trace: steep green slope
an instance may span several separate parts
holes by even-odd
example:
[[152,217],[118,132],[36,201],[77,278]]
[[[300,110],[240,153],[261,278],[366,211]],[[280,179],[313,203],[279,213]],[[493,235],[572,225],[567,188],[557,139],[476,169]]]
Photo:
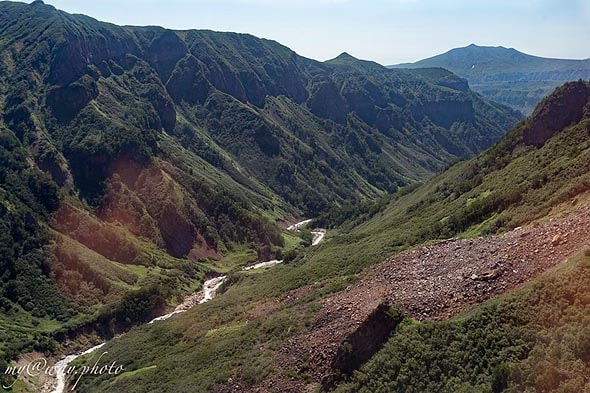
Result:
[[[219,83],[202,103],[181,101],[181,114],[208,130],[208,138],[233,156],[238,163],[292,204],[313,215],[333,204],[354,199],[371,198],[416,179],[424,179],[454,157],[468,155],[490,145],[501,133],[501,129],[517,118],[504,108],[491,106],[470,92],[449,90],[407,73],[390,72],[381,67],[369,70],[355,68],[356,58],[343,68],[309,61],[290,52],[279,70],[273,71],[278,75],[291,75],[294,79],[285,85],[304,83],[295,90],[272,94],[273,84],[266,85],[266,70],[255,70],[249,78],[260,79],[260,85],[249,86],[246,80],[236,86]],[[222,71],[231,64],[242,61],[221,53],[214,52]],[[212,85],[217,78],[227,81],[236,77],[225,75],[209,77]],[[444,116],[441,112],[456,105],[456,111]],[[412,94],[405,94],[396,83],[412,90]],[[193,52],[185,56],[201,57],[200,53]],[[280,46],[276,51],[288,51]],[[171,89],[172,78],[166,86]],[[264,101],[256,97],[266,95]],[[171,90],[172,97],[179,96]]]
[[590,59],[582,60],[573,60],[544,58],[525,54],[512,48],[476,46],[472,44],[467,47],[453,49],[445,53],[413,63],[408,63],[391,66],[397,68],[410,68],[441,67],[447,69],[468,80],[471,87],[489,99],[499,102],[521,111],[526,114],[530,114],[540,100],[558,86],[568,81],[574,81],[580,79],[590,79]]
[[[157,388],[163,391],[177,391],[190,384],[192,391],[210,391],[255,390],[265,381],[308,384],[315,372],[303,363],[295,370],[278,371],[290,353],[280,351],[292,336],[314,330],[314,318],[321,307],[319,300],[334,292],[345,294],[362,269],[383,260],[397,251],[451,236],[470,237],[502,231],[544,216],[551,207],[590,189],[588,161],[590,152],[590,83],[575,82],[564,85],[539,105],[533,116],[515,128],[495,146],[474,159],[458,163],[422,186],[393,195],[389,204],[358,215],[360,221],[349,230],[344,226],[331,232],[326,241],[283,265],[266,272],[236,273],[223,294],[206,305],[156,327],[144,326],[108,344],[106,361],[117,359],[130,366],[129,374],[113,380],[107,376],[84,379],[80,391],[117,391],[140,392]],[[551,280],[560,290],[546,292],[543,281],[528,292],[515,295],[514,314],[494,314],[497,302],[474,312],[475,316],[445,325],[415,325],[408,321],[399,330],[400,343],[393,340],[364,372],[376,378],[376,382],[385,384],[392,356],[404,362],[402,378],[409,375],[416,391],[436,385],[437,377],[452,389],[491,387],[492,378],[502,385],[506,380],[505,364],[524,348],[510,346],[522,343],[532,357],[526,362],[526,372],[516,386],[530,386],[528,380],[544,373],[535,367],[543,362],[543,358],[528,350],[540,345],[538,336],[522,341],[518,331],[510,335],[514,322],[510,317],[526,309],[532,315],[539,310],[553,310],[552,300],[540,303],[539,308],[525,309],[528,298],[553,293],[556,299],[567,296],[571,287],[560,287],[570,277],[568,273]],[[460,356],[465,368],[447,375],[465,379],[463,384],[434,368],[431,379],[412,365],[422,348],[443,366]],[[482,347],[479,337],[484,337],[492,350],[482,358],[468,355],[473,346]],[[360,374],[352,389],[378,387]],[[442,341],[455,340],[457,344],[436,356],[436,347]],[[571,272],[582,281],[586,279],[577,269],[587,269],[585,262]],[[576,306],[567,310],[568,315],[577,315],[583,311]],[[562,320],[557,326],[575,330],[580,324],[565,325]],[[490,335],[488,321],[499,328]],[[533,329],[537,320],[530,318],[527,329]],[[558,330],[549,330],[548,334],[552,337]],[[496,345],[493,338],[505,340]],[[410,349],[417,342],[417,349]]]
[[39,325],[42,320],[67,320],[72,314],[71,306],[60,295],[51,281],[44,273],[48,270],[47,258],[42,248],[48,239],[47,229],[38,223],[46,219],[59,201],[57,188],[47,175],[27,164],[27,154],[12,133],[0,126],[0,217],[1,237],[0,244],[2,255],[1,265],[0,298],[0,368],[5,369],[6,362],[20,352],[34,349],[39,350],[50,350],[53,344],[44,333],[49,326]]
[[[31,6],[3,3],[5,20],[18,20],[4,28],[5,69],[24,61],[17,70],[39,69],[48,100],[37,104],[45,107],[45,115],[56,120],[47,126],[49,135],[60,133],[66,144],[68,161],[73,159],[74,177],[89,197],[101,191],[95,188],[107,173],[92,160],[82,160],[89,153],[106,155],[107,160],[131,150],[143,158],[153,146],[160,130],[180,138],[187,149],[207,158],[211,164],[226,171],[237,165],[250,173],[250,180],[233,173],[233,178],[251,188],[261,182],[292,204],[308,213],[315,213],[334,202],[375,196],[412,180],[426,178],[454,157],[472,154],[488,146],[518,119],[517,115],[502,107],[489,105],[469,91],[452,89],[403,72],[389,71],[382,67],[355,67],[356,59],[349,59],[346,64],[320,63],[303,58],[277,43],[244,35],[203,31],[174,32],[158,28],[123,28],[97,22],[87,17],[67,15],[37,2]],[[98,146],[99,139],[88,140],[77,129],[112,121],[102,132],[111,140],[107,146]],[[35,81],[24,78],[14,89],[35,90]],[[5,110],[10,113],[22,102],[7,99]],[[297,134],[292,133],[289,123],[302,121]],[[127,139],[122,141],[118,126],[126,126]],[[15,39],[18,31],[30,31],[26,38]],[[333,179],[331,170],[337,170],[341,179]],[[32,46],[19,49],[23,42],[31,42]],[[272,105],[280,96],[284,105]],[[328,140],[331,147],[317,145]],[[23,105],[31,113],[34,105]],[[295,190],[306,197],[294,197]],[[296,113],[286,105],[298,107]]]

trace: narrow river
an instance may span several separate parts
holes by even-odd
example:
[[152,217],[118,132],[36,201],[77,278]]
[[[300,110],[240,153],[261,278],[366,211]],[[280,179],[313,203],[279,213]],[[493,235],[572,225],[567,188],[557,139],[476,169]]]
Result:
[[[216,296],[216,292],[225,281],[226,276],[217,276],[204,282],[202,290],[187,296],[182,303],[177,306],[173,312],[152,319],[149,324],[156,322],[165,320],[177,314],[187,311],[198,304],[202,304],[211,300]],[[105,342],[82,352],[66,356],[55,364],[56,376],[52,388],[51,393],[64,393],[66,390],[66,385],[68,376],[67,371],[71,362],[80,357],[91,353],[103,347],[106,343]],[[270,260],[270,261],[258,263],[250,266],[243,267],[242,270],[249,270],[258,269],[271,266],[282,263],[284,260]],[[325,230],[312,231],[313,237],[312,246],[319,244],[324,238],[325,234]],[[296,231],[300,229],[312,220],[308,219],[289,226],[287,229]]]
[[[226,276],[218,276],[204,282],[202,291],[196,293],[188,296],[182,303],[177,306],[175,310],[170,313],[157,317],[150,321],[149,324],[159,321],[165,320],[176,314],[178,314],[186,311],[198,304],[204,303],[214,298],[218,288],[222,285],[226,278]],[[198,297],[203,297],[197,301]]]

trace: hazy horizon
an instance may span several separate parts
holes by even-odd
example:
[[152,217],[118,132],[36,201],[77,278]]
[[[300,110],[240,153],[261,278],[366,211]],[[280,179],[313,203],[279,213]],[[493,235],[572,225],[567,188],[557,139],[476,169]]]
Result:
[[369,5],[358,0],[294,0],[168,0],[165,5],[159,0],[104,0],[100,2],[81,2],[77,0],[48,0],[44,2],[70,13],[81,13],[103,21],[123,25],[155,25],[173,29],[207,29],[251,34],[260,37],[277,41],[303,56],[324,61],[346,52],[358,58],[375,61],[384,65],[413,62],[474,43],[481,46],[503,46],[536,56],[569,59],[586,59],[590,57],[590,47],[584,38],[590,36],[590,1],[574,0],[565,6],[557,0],[510,1],[506,0],[375,0]]

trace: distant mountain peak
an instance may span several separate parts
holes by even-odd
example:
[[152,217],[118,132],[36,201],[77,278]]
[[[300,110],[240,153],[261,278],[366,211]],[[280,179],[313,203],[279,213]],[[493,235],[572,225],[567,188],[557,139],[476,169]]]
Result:
[[34,0],[28,5],[35,8],[33,9],[48,11],[53,12],[51,11],[56,11],[55,7],[53,5],[47,4],[42,0]]
[[342,52],[342,53],[332,60],[341,60],[354,61],[358,61],[359,59],[353,56],[346,52]]
[[441,67],[449,70],[459,76],[468,80],[470,86],[489,99],[508,105],[527,114],[531,114],[535,106],[542,98],[567,81],[584,80],[590,79],[590,59],[581,60],[571,59],[546,58],[527,54],[510,47],[498,46],[480,46],[472,43],[467,46],[458,48],[454,48],[444,53],[413,63],[405,63],[390,68],[424,68]]
[[325,61],[326,64],[335,65],[335,66],[360,67],[366,70],[379,70],[384,68],[383,66],[375,62],[366,60],[359,59],[353,56],[346,52],[340,53],[340,55],[333,59]]
[[478,50],[482,51],[495,50],[506,50],[517,51],[513,48],[508,48],[500,45],[496,46],[491,46],[479,45],[472,43],[467,46],[451,49],[456,51],[467,50]]

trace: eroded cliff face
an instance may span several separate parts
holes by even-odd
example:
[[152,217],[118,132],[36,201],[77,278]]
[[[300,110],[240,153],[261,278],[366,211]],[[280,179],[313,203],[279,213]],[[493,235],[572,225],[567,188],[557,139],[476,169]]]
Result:
[[581,81],[568,83],[559,89],[540,104],[531,117],[529,122],[523,131],[523,142],[528,145],[541,146],[556,133],[579,121],[590,114],[590,86],[586,83]]
[[338,383],[347,379],[376,353],[377,353],[388,340],[395,329],[404,318],[397,309],[389,303],[384,302],[374,309],[358,328],[351,334],[346,339],[341,345],[331,363],[327,376],[322,379],[322,390],[329,391],[335,387]]

